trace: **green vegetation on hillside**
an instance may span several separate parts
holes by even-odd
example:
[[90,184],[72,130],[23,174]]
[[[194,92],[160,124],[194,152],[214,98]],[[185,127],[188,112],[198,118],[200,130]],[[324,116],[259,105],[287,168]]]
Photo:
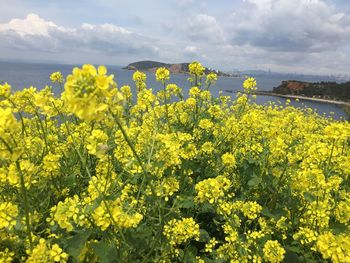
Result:
[[346,101],[350,101],[350,82],[341,83],[331,82],[320,82],[314,83],[291,80],[289,81],[283,81],[281,85],[273,89],[273,92],[282,94],[286,94],[301,95],[311,97],[317,97],[321,98],[339,100]]

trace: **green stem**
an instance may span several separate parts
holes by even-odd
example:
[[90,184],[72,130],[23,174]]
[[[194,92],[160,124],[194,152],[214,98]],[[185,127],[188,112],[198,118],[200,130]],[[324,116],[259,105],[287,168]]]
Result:
[[[105,206],[106,210],[109,215],[114,226],[118,229],[123,241],[128,247],[130,247],[126,240],[124,235],[122,231],[119,228],[115,221],[112,213],[106,200],[105,199],[105,194],[100,191],[98,187],[94,184],[94,186],[99,195],[103,196],[102,197],[102,201]],[[74,138],[71,134],[69,127],[66,121],[64,122],[68,133],[72,138],[74,149],[78,155],[81,162],[84,168],[90,179],[92,179],[92,176],[89,169],[88,168],[84,159],[80,152],[76,147]],[[118,241],[118,238],[119,237],[115,236],[117,239]],[[114,232],[111,233],[115,234]]]
[[248,104],[250,96],[250,94],[252,93],[248,92],[247,99],[244,104],[242,110],[240,112],[239,119],[241,119],[245,110],[247,104]]
[[133,144],[129,138],[118,117],[114,116],[114,118],[116,122],[118,127],[121,131],[126,141],[133,153],[137,161],[141,167],[144,174],[147,174],[147,172],[138,154],[137,153],[135,148]]
[[[25,128],[24,119],[22,113],[21,114],[20,110],[18,110],[18,114],[20,117],[22,128],[22,134],[28,135],[26,130]],[[16,108],[17,108],[16,104],[9,98],[7,98],[8,101]]]
[[333,139],[332,142],[332,147],[330,155],[328,159],[327,167],[326,170],[328,171],[331,164],[331,161],[333,154],[335,146],[335,139]]
[[16,166],[19,174],[20,176],[20,181],[21,189],[23,197],[24,203],[25,217],[26,225],[27,229],[26,229],[29,241],[30,249],[31,252],[33,250],[33,246],[31,230],[30,219],[29,210],[29,206],[26,188],[25,185],[24,176],[21,170],[19,161],[17,159],[16,164]]
[[146,255],[142,262],[143,263],[149,262],[149,258],[155,250],[156,246],[161,238],[162,237],[162,233],[164,225],[164,219],[163,214],[164,216],[163,210],[163,206],[158,203],[159,219],[159,221],[160,225],[158,229],[159,229],[158,233],[154,240],[153,244],[151,246],[149,251]]
[[129,138],[118,117],[112,113],[112,115],[114,118],[116,122],[118,127],[121,131],[123,135],[123,136],[133,153],[142,170],[143,174],[143,177],[140,186],[139,191],[137,195],[137,199],[141,198],[140,197],[141,191],[142,190],[146,180],[148,174],[146,169],[141,159],[137,153],[135,148],[133,144]]
[[39,124],[40,127],[42,131],[45,144],[45,145],[46,152],[50,151],[48,149],[47,137],[46,135],[47,135],[44,128],[43,124],[37,111],[35,109],[35,114],[38,120]]
[[157,244],[161,237],[162,231],[160,230],[157,235],[149,251],[146,255],[142,262],[143,263],[149,262],[148,260],[151,255],[153,252]]
[[166,85],[166,84],[163,80],[164,99],[164,101],[166,112],[166,118],[168,126],[169,132],[171,132],[170,121],[169,116],[169,112],[167,100]]

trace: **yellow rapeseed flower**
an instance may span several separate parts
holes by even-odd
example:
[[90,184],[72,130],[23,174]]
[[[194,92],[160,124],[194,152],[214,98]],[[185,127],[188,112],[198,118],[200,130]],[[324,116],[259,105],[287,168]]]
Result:
[[17,205],[10,202],[4,202],[6,203],[1,202],[0,205],[0,230],[4,229],[2,228],[12,229],[16,224],[16,218],[18,215],[18,209]]
[[256,79],[251,77],[247,78],[243,83],[243,88],[248,92],[258,89],[256,88],[257,84]]
[[165,81],[170,79],[170,72],[167,68],[163,67],[161,67],[157,69],[155,74],[157,82],[158,81],[165,82]]
[[198,62],[191,62],[193,63],[189,64],[189,72],[192,74],[196,75],[200,77],[201,76],[203,76],[205,68]]
[[197,195],[195,199],[198,203],[208,202],[212,204],[213,203],[218,201],[221,197],[225,196],[225,192],[230,188],[231,184],[230,180],[229,180],[223,176],[218,176],[215,178],[211,178],[203,180],[200,182],[196,184],[195,188],[197,192]]
[[50,76],[50,80],[54,83],[63,83],[64,78],[63,77],[62,73],[60,72],[53,72]]
[[268,240],[265,244],[263,249],[264,257],[267,262],[275,263],[282,262],[284,258],[285,250],[279,243],[278,241],[274,240]]
[[195,221],[193,218],[184,218],[180,219],[173,219],[168,222],[164,227],[164,229],[163,233],[167,238],[169,241],[170,246],[174,246],[182,244],[187,241],[191,239],[199,240],[199,236],[200,234],[199,230],[199,226]]
[[113,75],[106,76],[107,72],[105,66],[100,66],[97,71],[93,65],[83,65],[82,69],[74,67],[72,75],[68,75],[65,85],[65,90],[62,94],[62,98],[66,105],[69,112],[73,113],[82,119],[89,122],[89,121],[103,118],[103,113],[108,109],[108,101],[112,96],[116,94],[116,84],[113,80]]
[[3,97],[9,97],[9,96],[11,92],[11,86],[7,83],[3,83],[5,84],[0,85],[0,98]]

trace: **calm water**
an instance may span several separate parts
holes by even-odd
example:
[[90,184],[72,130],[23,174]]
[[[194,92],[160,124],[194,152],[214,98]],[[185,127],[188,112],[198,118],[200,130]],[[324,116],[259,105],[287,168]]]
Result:
[[[13,90],[19,90],[25,87],[35,86],[39,89],[51,84],[49,77],[52,72],[59,71],[65,76],[69,75],[74,65],[36,64],[0,62],[0,80],[5,81],[12,85]],[[272,75],[253,75],[257,80],[259,90],[263,90],[268,91],[279,85],[283,80],[294,79],[305,81],[320,81],[331,80],[328,78],[305,76],[292,76]],[[297,102],[292,100],[291,105],[298,107],[310,107],[317,110],[321,114],[330,115],[337,119],[347,118],[346,113],[339,107],[335,105],[308,101],[303,101]],[[226,95],[230,95],[234,96],[234,92],[242,90],[242,85],[243,79],[239,78],[232,78],[220,77],[215,86],[211,88],[212,94],[218,96],[220,89]],[[113,73],[117,82],[119,87],[123,85],[129,85],[133,86],[132,77],[133,71],[122,70],[119,66],[108,66],[109,73]],[[175,83],[181,87],[186,91],[189,85],[187,81],[188,76],[180,74],[171,76],[171,82]],[[269,96],[258,96],[256,100],[257,104],[264,104],[270,101],[285,104],[287,99]],[[153,74],[147,74],[147,86],[152,88],[156,91],[162,88],[160,83],[156,82],[155,78]]]

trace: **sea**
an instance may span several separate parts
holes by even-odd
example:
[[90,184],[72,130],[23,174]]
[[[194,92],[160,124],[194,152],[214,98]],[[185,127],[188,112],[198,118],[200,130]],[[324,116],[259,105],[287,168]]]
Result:
[[[0,82],[5,82],[9,83],[14,91],[33,86],[38,89],[42,89],[47,85],[52,85],[49,77],[52,72],[59,71],[65,76],[71,73],[72,69],[76,66],[80,67],[82,65],[49,64],[14,62],[0,62]],[[313,76],[292,74],[258,73],[252,73],[248,75],[256,78],[258,85],[258,89],[262,91],[270,91],[279,85],[285,80],[294,80],[314,82],[325,81],[338,81],[329,76]],[[303,108],[308,107],[314,109],[318,114],[338,120],[347,120],[348,116],[341,107],[333,104],[302,100],[294,100],[292,99],[290,103],[291,106]],[[220,92],[224,95],[235,97],[237,92],[243,90],[242,85],[244,78],[232,77],[219,77],[216,85],[210,88],[213,96],[219,96]],[[114,78],[119,87],[126,85],[134,86],[132,79],[133,71],[125,70],[120,66],[107,66],[108,74],[114,74]],[[174,83],[183,89],[185,93],[189,89],[188,75],[182,74],[171,74],[170,83]],[[286,105],[286,99],[272,96],[262,96],[258,95],[255,102],[260,105],[272,102],[282,105]],[[162,89],[161,84],[155,80],[154,74],[147,73],[147,87],[151,88],[155,91]],[[58,92],[58,87],[53,86],[54,92]]]

